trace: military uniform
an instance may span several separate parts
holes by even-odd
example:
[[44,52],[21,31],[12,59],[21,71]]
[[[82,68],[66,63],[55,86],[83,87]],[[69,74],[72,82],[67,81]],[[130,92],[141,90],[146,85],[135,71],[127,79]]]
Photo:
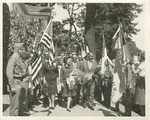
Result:
[[[24,114],[22,113],[21,112],[21,107],[22,105],[21,100],[22,102],[21,97],[21,92],[22,86],[21,84],[23,79],[22,75],[24,74],[23,69],[21,65],[21,59],[20,55],[16,50],[16,53],[15,51],[9,60],[7,66],[6,73],[8,78],[8,82],[10,87],[10,116],[20,116]],[[18,49],[22,47],[23,47],[23,45],[18,43],[19,44],[15,44],[15,49],[18,48]]]

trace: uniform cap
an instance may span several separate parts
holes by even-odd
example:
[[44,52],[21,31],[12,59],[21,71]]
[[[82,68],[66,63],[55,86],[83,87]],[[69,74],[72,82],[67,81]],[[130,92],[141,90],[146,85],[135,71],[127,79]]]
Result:
[[88,54],[89,58],[94,58],[94,54],[92,53],[90,53]]
[[15,43],[14,46],[14,48],[18,49],[22,48],[24,44],[22,43]]

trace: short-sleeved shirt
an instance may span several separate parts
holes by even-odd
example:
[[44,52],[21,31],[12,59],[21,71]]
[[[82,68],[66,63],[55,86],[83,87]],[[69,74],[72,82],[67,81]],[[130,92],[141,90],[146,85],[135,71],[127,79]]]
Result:
[[139,66],[138,68],[142,71],[139,72],[139,74],[141,77],[145,77],[145,62],[142,62]]
[[11,57],[8,62],[6,70],[6,72],[8,79],[9,85],[12,87],[14,87],[14,77],[20,76],[24,73],[21,63],[21,59],[18,53],[15,52]]

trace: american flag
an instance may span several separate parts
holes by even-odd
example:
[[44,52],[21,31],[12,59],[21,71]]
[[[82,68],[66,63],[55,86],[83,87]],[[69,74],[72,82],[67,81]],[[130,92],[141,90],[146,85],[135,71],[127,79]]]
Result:
[[42,66],[42,61],[41,52],[39,51],[38,55],[34,62],[33,62],[31,66],[32,68],[31,72],[32,80],[32,81],[35,80],[36,77],[40,70],[41,70]]
[[[51,19],[47,26],[40,41],[40,44],[42,44],[48,49],[50,56],[49,62],[51,63],[54,59],[55,54],[53,53],[55,53],[54,46],[52,38],[52,33],[53,33],[52,29],[52,25],[53,23]],[[32,64],[31,67],[32,65],[32,69],[31,73],[32,77],[32,80],[36,80],[35,79],[40,71],[42,67],[42,62],[41,49],[38,54],[36,59],[35,60]]]
[[50,57],[50,61],[49,59],[50,63],[54,60],[55,54],[54,44],[52,38],[53,32],[53,28],[52,30],[53,26],[53,22],[51,19],[47,26],[41,39],[40,44],[44,44],[44,46],[48,49]]

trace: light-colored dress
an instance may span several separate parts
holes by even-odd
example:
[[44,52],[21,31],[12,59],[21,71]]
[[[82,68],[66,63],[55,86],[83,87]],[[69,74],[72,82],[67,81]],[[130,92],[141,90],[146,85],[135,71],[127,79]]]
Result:
[[138,74],[136,85],[135,96],[135,104],[141,105],[145,105],[145,62],[142,62],[139,66],[138,68],[141,70]]
[[73,70],[73,66],[72,65],[69,67],[65,67],[64,64],[61,68],[60,73],[60,80],[64,85],[62,92],[62,96],[65,97],[69,97],[77,95],[76,94],[76,88],[74,87],[73,89],[69,89],[69,87],[66,80],[68,80],[66,79],[70,77],[70,74]]

